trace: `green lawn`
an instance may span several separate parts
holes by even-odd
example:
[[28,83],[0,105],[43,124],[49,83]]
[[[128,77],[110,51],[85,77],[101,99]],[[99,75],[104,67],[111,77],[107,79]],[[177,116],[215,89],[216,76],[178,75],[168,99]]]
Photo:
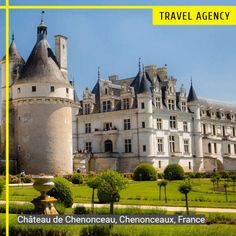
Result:
[[[235,225],[154,225],[150,226],[146,225],[118,225],[113,227],[112,232],[119,234],[123,236],[138,236],[142,235],[151,236],[183,236],[181,235],[188,236],[213,236],[211,235],[218,236],[234,236],[236,233],[236,229]],[[55,230],[63,231],[72,232],[74,236],[78,236],[82,226],[83,227],[85,226],[81,225],[57,225]],[[10,227],[14,225],[14,227],[18,227],[17,223],[17,215],[11,214],[10,217]],[[28,230],[31,228],[42,228],[42,225],[27,225],[23,226],[18,226],[24,228]],[[0,213],[0,228],[5,224],[4,215]],[[55,225],[43,225],[44,229],[55,229]]]
[[[157,205],[180,206],[184,206],[185,204],[183,195],[179,193],[178,189],[179,185],[182,181],[173,181],[168,183],[167,188],[167,195],[168,201],[167,205],[163,200],[159,202],[159,192],[156,181],[141,182],[137,182],[131,181],[127,186],[127,188],[121,192],[121,198],[119,204],[142,205]],[[192,179],[191,182],[192,182],[193,190],[189,195],[189,205],[195,207],[215,207],[236,208],[236,191],[234,194],[232,191],[228,193],[228,202],[226,202],[225,196],[224,192],[214,192],[212,189],[212,184],[209,179]],[[10,187],[10,200],[12,201],[16,200],[21,201],[30,201],[34,198],[40,194],[30,186],[18,187]],[[91,189],[86,186],[85,184],[81,185],[75,185],[71,184],[71,188],[73,192],[74,196],[74,202],[85,203],[89,203],[91,200]],[[95,200],[98,201],[97,197]]]

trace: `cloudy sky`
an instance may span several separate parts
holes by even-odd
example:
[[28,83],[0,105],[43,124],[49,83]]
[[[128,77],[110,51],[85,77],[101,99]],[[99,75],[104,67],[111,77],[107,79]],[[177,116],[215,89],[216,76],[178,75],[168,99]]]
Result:
[[[206,26],[181,26],[169,27],[152,26],[152,16],[151,11],[147,10],[47,10],[45,14],[45,21],[48,27],[48,39],[51,46],[54,50],[54,41],[53,36],[57,34],[63,34],[69,38],[68,45],[69,77],[75,80],[77,90],[80,97],[85,87],[92,88],[97,80],[97,67],[101,66],[101,75],[103,79],[107,79],[108,75],[114,74],[118,74],[120,78],[124,78],[133,76],[137,73],[138,67],[138,58],[141,57],[142,61],[145,65],[154,64],[160,67],[167,63],[169,73],[178,79],[178,88],[183,84],[188,90],[190,83],[190,77],[192,76],[195,88],[197,92],[198,96],[234,102],[236,101],[235,85],[236,65],[236,34],[235,27],[225,26],[220,27]],[[36,41],[36,28],[40,21],[40,10],[12,10],[11,15],[10,30],[15,33],[16,43],[23,57],[27,59]],[[4,42],[1,38],[1,55],[3,55],[3,48]],[[1,26],[3,17],[1,13],[0,18]],[[144,3],[144,1],[134,1],[137,3]],[[132,0],[126,1],[127,3],[132,4]],[[151,4],[155,1],[145,1]],[[24,0],[29,3],[34,1]],[[182,4],[188,1],[181,1]],[[209,5],[213,1],[208,1]],[[175,1],[169,1],[171,4]],[[97,1],[89,1],[95,3]]]

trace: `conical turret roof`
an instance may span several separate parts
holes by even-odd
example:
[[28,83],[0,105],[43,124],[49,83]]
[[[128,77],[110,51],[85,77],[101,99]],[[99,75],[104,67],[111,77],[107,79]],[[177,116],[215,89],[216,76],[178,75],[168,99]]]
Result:
[[191,84],[188,96],[187,101],[188,102],[198,101],[198,99],[196,93],[192,84],[192,80],[191,83]]
[[47,40],[47,29],[45,25],[43,31],[40,25],[37,32],[38,33],[37,37],[37,41],[24,67],[23,67],[21,75],[17,82],[18,83],[28,83],[26,82],[35,83],[61,83],[67,86],[71,86],[69,82],[63,75],[60,69],[56,58]]

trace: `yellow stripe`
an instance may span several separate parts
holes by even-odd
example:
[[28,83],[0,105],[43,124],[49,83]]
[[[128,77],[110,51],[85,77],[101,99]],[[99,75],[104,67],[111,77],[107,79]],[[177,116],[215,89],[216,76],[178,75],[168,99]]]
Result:
[[5,21],[6,27],[6,72],[6,117],[5,123],[6,125],[6,170],[6,236],[9,236],[9,85],[8,87],[9,83],[9,0],[6,0],[5,12],[6,16],[6,23]]

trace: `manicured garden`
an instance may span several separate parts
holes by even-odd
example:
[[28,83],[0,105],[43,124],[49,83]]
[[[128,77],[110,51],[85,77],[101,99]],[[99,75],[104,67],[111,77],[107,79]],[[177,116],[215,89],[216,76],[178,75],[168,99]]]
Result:
[[[155,205],[180,206],[184,206],[184,196],[178,190],[179,185],[184,181],[179,180],[177,181],[169,181],[167,187],[167,198],[169,200],[165,203],[163,195],[163,200],[159,201],[159,189],[156,181],[129,181],[127,185],[126,189],[122,190],[120,199],[119,204],[138,205]],[[236,193],[230,192],[228,194],[228,202],[226,202],[225,194],[224,192],[214,191],[213,190],[212,184],[210,179],[191,179],[192,191],[189,195],[189,205],[195,207],[197,206],[202,207],[213,207],[236,208]],[[16,186],[10,187],[10,201],[30,201],[34,198],[38,196],[39,193],[30,186],[24,186],[20,185]],[[90,203],[91,199],[92,189],[87,186],[87,184],[81,184],[79,185],[71,184],[71,189],[73,193],[74,198],[74,202],[83,203]],[[95,193],[95,202],[98,202],[97,196]]]

